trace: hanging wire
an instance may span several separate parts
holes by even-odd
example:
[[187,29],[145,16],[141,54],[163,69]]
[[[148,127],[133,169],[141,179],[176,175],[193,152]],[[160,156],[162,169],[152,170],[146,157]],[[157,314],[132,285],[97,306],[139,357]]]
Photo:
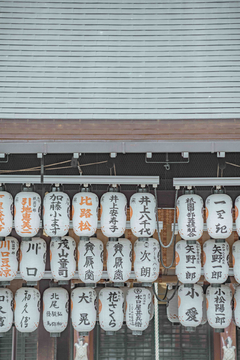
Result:
[[152,286],[153,292],[155,296],[159,302],[167,302],[167,306],[171,300],[172,300],[176,293],[178,289],[179,285],[179,281],[177,281],[177,283],[173,293],[171,297],[169,298],[167,298],[168,290],[168,285],[166,291],[166,292],[163,299],[159,298],[159,297],[155,290],[154,283]]
[[173,251],[173,255],[171,264],[167,266],[167,265],[164,264],[162,256],[162,252],[160,249],[160,259],[162,266],[166,269],[170,269],[173,265],[175,261],[175,251],[176,239],[176,235],[174,235]]
[[226,164],[237,167],[240,167],[240,165],[228,162],[226,162]]

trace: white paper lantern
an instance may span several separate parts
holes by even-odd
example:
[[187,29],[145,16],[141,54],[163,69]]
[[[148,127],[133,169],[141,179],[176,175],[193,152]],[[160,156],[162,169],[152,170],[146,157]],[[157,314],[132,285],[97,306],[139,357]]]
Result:
[[38,237],[35,237],[28,241],[22,241],[20,247],[20,272],[23,280],[29,281],[33,281],[33,282],[41,280],[44,276],[46,260],[46,253],[47,249],[45,240]]
[[206,294],[204,294],[203,297],[203,315],[201,323],[201,325],[205,325],[203,324],[207,323],[208,319],[207,321],[207,307]]
[[208,196],[206,200],[206,209],[207,227],[208,233],[212,238],[217,239],[226,239],[231,235],[232,231],[233,224],[232,213],[232,201],[231,197],[226,194],[213,194]]
[[220,284],[226,281],[228,277],[229,265],[229,247],[228,243],[224,241],[224,242],[220,243],[213,240],[209,240],[204,243],[203,248],[203,253],[204,273],[205,279],[211,284],[215,283],[216,284]]
[[203,201],[201,197],[197,195],[193,194],[186,194],[179,197],[177,201],[177,207],[178,227],[179,233],[181,237],[185,240],[196,240],[200,239],[203,233]]
[[8,236],[11,232],[12,231],[13,219],[13,198],[11,194],[5,191],[0,191],[0,237],[4,237]]
[[50,244],[50,261],[51,271],[53,276],[55,280],[70,280],[74,276],[76,269],[76,245],[75,240],[69,236],[65,236],[57,240],[53,239]]
[[13,237],[6,237],[5,241],[0,241],[0,281],[10,281],[14,279],[16,277],[18,268],[18,257],[19,243],[17,239]]
[[85,283],[95,283],[99,281],[102,277],[103,265],[103,253],[104,249],[102,241],[98,239],[94,238],[90,238],[89,240],[80,240],[78,246],[78,266],[79,278]]
[[44,291],[43,296],[43,323],[44,327],[48,332],[53,333],[59,333],[63,332],[66,328],[68,323],[69,303],[69,296],[67,290],[63,288],[57,287],[52,287],[54,288],[49,288]]
[[186,287],[183,285],[180,286],[178,290],[178,317],[181,324],[186,327],[192,328],[196,327],[201,324],[202,318],[203,288],[199,285],[195,284],[190,287]]
[[18,193],[15,197],[14,204],[15,208],[14,215],[15,229],[17,234],[22,237],[33,237],[38,233],[40,224],[41,204],[41,199],[40,195],[35,192],[29,192],[26,191]]
[[201,276],[201,247],[199,242],[191,243],[184,240],[180,240],[176,245],[176,256],[175,254],[176,262],[176,273],[178,280],[184,284],[187,283],[192,284],[198,282]]
[[12,291],[6,288],[0,288],[0,333],[4,333],[11,329],[13,321],[13,295]]
[[37,289],[30,287],[22,287],[16,291],[15,296],[14,315],[15,321],[15,325],[18,331],[23,333],[28,332],[33,332],[38,328],[40,316],[40,293]]
[[78,287],[73,290],[71,294],[71,314],[72,324],[75,330],[79,332],[89,332],[95,327],[97,315],[96,302],[96,291],[91,288],[85,287]]
[[51,237],[58,236],[56,237],[61,237],[67,234],[69,230],[70,214],[70,200],[69,196],[65,193],[60,191],[54,191],[45,195],[44,199],[43,208],[43,217],[44,229],[47,235]]
[[130,278],[132,263],[132,245],[130,241],[126,239],[118,239],[118,241],[108,241],[106,246],[107,250],[107,268],[109,280],[117,283],[121,283],[126,281]]
[[235,218],[236,230],[239,236],[240,236],[240,215],[239,217],[240,209],[240,196],[238,196],[235,200]]
[[226,328],[230,325],[232,318],[232,309],[231,305],[232,297],[232,291],[227,285],[222,285],[218,287],[213,287],[209,286],[206,293],[207,301],[207,314],[208,322],[210,326],[216,329],[222,329]]
[[99,323],[101,328],[107,332],[111,332],[120,330],[123,324],[124,316],[124,295],[121,289],[111,288],[108,287],[101,290],[99,294]]
[[143,237],[147,238],[152,236],[156,229],[156,213],[155,215],[156,207],[156,198],[150,193],[140,192],[132,195],[130,199],[130,221],[131,229],[134,235],[139,238]]
[[103,234],[107,237],[115,237],[117,238],[123,235],[126,229],[126,218],[127,204],[127,200],[125,195],[119,192],[111,192],[111,191],[102,195],[100,203],[101,203],[101,229]]
[[132,288],[128,290],[126,298],[126,321],[127,327],[131,330],[136,334],[139,334],[147,328],[149,324],[151,313],[151,307],[152,297],[151,293],[147,288]]
[[137,239],[134,244],[134,270],[136,278],[139,282],[154,282],[158,277],[160,269],[160,247],[159,242],[155,239],[151,238],[143,241]]
[[96,233],[98,224],[98,209],[99,203],[98,196],[91,192],[81,192],[74,195],[73,199],[72,208],[72,212],[73,230],[76,235],[83,237],[88,236],[86,237],[91,237]]
[[237,286],[235,290],[234,297],[234,315],[235,325],[239,327],[240,327],[240,286]]
[[[174,296],[169,302],[167,308],[167,317],[170,322],[177,324],[179,323],[178,314],[178,292],[177,290]],[[175,290],[176,289],[172,289],[168,291],[167,295],[168,299],[172,297]]]
[[235,242],[234,243],[232,247],[232,251],[233,265],[233,270],[235,279],[239,284],[240,282],[240,265],[239,267],[240,261],[240,240],[239,240]]

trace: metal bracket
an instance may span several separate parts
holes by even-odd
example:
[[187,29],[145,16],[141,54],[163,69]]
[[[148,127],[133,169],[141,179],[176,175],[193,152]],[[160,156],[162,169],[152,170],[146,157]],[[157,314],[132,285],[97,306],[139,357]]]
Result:
[[[150,153],[146,153],[145,156],[145,163],[152,164],[164,164],[164,166],[167,171],[170,170],[170,164],[186,164],[190,162],[189,157],[190,156],[186,157],[187,161],[169,161],[169,157],[167,152],[166,155],[166,160],[164,161],[149,161],[146,159],[150,158],[148,154]],[[187,153],[183,153],[181,154],[185,154]],[[181,155],[184,157],[185,159],[185,156]]]

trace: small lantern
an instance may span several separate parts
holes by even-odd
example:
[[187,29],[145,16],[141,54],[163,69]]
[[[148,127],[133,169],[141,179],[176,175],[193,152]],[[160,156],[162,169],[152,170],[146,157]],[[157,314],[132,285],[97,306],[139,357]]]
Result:
[[91,288],[85,287],[77,287],[72,291],[71,296],[71,314],[72,324],[75,330],[79,332],[89,332],[95,327],[97,315],[96,304],[96,291]]
[[91,237],[96,233],[98,224],[98,209],[99,203],[98,196],[93,193],[88,191],[90,188],[82,188],[82,192],[75,194],[73,198],[72,207],[73,230],[75,234],[81,237]]
[[144,330],[148,327],[150,319],[151,313],[151,307],[152,297],[151,293],[148,289],[144,288],[132,288],[128,290],[126,298],[126,323],[128,328],[132,331],[134,335],[141,335]]
[[193,284],[191,285],[181,285],[178,290],[178,315],[180,323],[189,329],[186,330],[190,331],[194,328],[201,324],[202,318],[203,288],[199,285]]
[[235,218],[236,230],[238,234],[239,237],[240,235],[240,218],[239,214],[240,210],[240,196],[238,196],[235,201]]
[[18,256],[19,244],[17,239],[13,237],[7,237],[4,241],[0,241],[0,281],[10,281],[14,279],[16,277],[18,268]]
[[13,321],[13,295],[12,291],[6,288],[0,288],[0,336],[2,335],[1,334],[5,333],[11,329]]
[[27,238],[33,237],[38,233],[40,224],[41,204],[41,199],[40,195],[35,192],[29,191],[24,191],[19,193],[15,196],[14,207],[15,205],[14,215],[15,229],[17,234],[22,237]]
[[54,239],[53,237],[50,244],[50,262],[52,274],[55,280],[61,281],[64,280],[70,280],[74,276],[76,269],[76,245],[75,240],[69,236],[65,236],[60,239],[58,238]]
[[106,287],[100,291],[99,296],[99,323],[101,328],[106,331],[110,333],[120,330],[123,324],[124,316],[124,295],[121,289],[112,288]]
[[231,234],[233,225],[232,212],[232,201],[231,197],[226,194],[217,193],[219,194],[213,194],[207,197],[206,202],[206,210],[207,226],[208,234],[214,239],[224,239],[228,238]]
[[30,287],[22,287],[16,291],[15,296],[15,303],[14,307],[15,311],[14,310],[15,325],[18,331],[23,333],[28,332],[33,332],[38,328],[40,316],[40,293],[37,289]]
[[44,277],[46,258],[46,253],[47,249],[45,240],[38,237],[36,237],[28,241],[22,241],[20,247],[20,272],[23,280],[35,282],[40,280]]
[[125,195],[119,192],[113,191],[117,188],[110,188],[110,191],[102,195],[100,203],[101,203],[101,229],[103,234],[107,237],[113,237],[117,238],[123,235],[126,229],[126,218],[127,204],[127,200]]
[[209,240],[204,243],[203,248],[203,253],[204,273],[205,279],[211,284],[216,283],[214,284],[219,284],[223,283],[227,280],[228,276],[229,266],[229,247],[228,243],[223,240],[222,242],[217,241],[213,240]]
[[239,240],[235,242],[234,243],[232,247],[232,251],[233,267],[234,277],[237,282],[240,283],[240,265],[239,267],[240,259],[240,240]]
[[[11,194],[5,191],[0,191],[0,237],[4,237],[8,236],[11,232],[12,231],[13,219],[13,198]],[[1,187],[0,187],[1,190],[3,188]]]
[[57,191],[61,189],[57,187],[52,189],[56,190],[45,195],[44,199],[43,208],[43,217],[44,229],[47,235],[51,237],[56,237],[54,236],[60,237],[64,236],[68,233],[69,229],[70,215],[70,199],[68,195],[61,191]]
[[108,241],[106,246],[107,250],[107,268],[109,280],[118,283],[122,283],[126,281],[130,278],[132,263],[132,245],[130,241],[126,239],[118,239],[118,241]]
[[[174,324],[178,324],[180,323],[178,317],[178,293],[177,290],[174,296],[169,302],[167,308],[167,317],[170,322]],[[168,291],[167,296],[170,299],[172,297],[175,290],[176,289],[173,289]]]
[[68,323],[69,303],[69,296],[67,290],[63,288],[57,287],[53,287],[45,290],[43,294],[43,324],[46,331],[50,332],[51,336],[55,337],[59,336],[59,333],[63,332],[66,328]]
[[232,308],[231,304],[232,298],[232,292],[230,288],[226,285],[221,285],[219,286],[209,286],[206,293],[207,301],[207,316],[209,325],[214,328],[219,332],[221,332],[230,325],[232,318]]
[[96,238],[91,238],[88,240],[80,240],[78,247],[78,266],[79,278],[85,283],[92,283],[92,284],[97,282],[101,279],[102,275],[103,267],[103,253],[104,249],[102,241]]
[[199,242],[192,240],[188,241],[182,240],[176,244],[176,273],[178,280],[184,284],[193,284],[198,282],[201,276],[201,247]]
[[136,278],[139,282],[150,283],[155,281],[158,277],[160,269],[160,247],[159,243],[156,239],[152,238],[145,240],[136,240],[134,244],[134,269]]
[[203,201],[201,197],[195,194],[184,194],[178,198],[177,203],[178,228],[180,236],[185,240],[196,240],[200,239],[203,233]]
[[237,286],[235,290],[234,297],[234,313],[235,325],[239,327],[240,327],[240,286]]

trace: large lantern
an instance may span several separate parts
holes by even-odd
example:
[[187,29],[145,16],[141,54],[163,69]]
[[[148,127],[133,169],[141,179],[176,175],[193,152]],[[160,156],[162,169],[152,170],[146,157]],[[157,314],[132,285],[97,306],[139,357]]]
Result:
[[204,273],[205,279],[211,284],[215,283],[216,284],[220,284],[226,281],[228,277],[229,265],[229,247],[228,243],[223,240],[222,242],[217,241],[213,240],[209,240],[204,243],[203,248],[203,253]]
[[234,277],[237,282],[240,283],[240,265],[239,267],[240,259],[240,240],[239,240],[233,243],[232,250],[233,266]]
[[141,335],[144,330],[148,327],[150,319],[151,314],[151,310],[152,294],[147,288],[132,288],[128,290],[126,298],[126,323],[128,328],[132,331],[134,335]]
[[46,258],[46,253],[47,249],[45,240],[40,238],[36,237],[28,241],[22,241],[20,247],[20,272],[23,279],[27,281],[34,282],[41,280],[44,277]]
[[[156,213],[155,215],[156,207],[156,200],[154,196],[150,193],[146,192],[139,192],[132,195],[130,199],[130,221],[131,229],[134,235],[139,238],[143,237],[147,238],[152,236],[156,229]],[[146,189],[141,189],[144,190]]]
[[185,240],[197,240],[202,237],[203,231],[203,201],[201,197],[194,194],[185,194],[179,197],[177,201],[178,228],[180,236]]
[[190,240],[191,241],[180,240],[176,245],[176,273],[178,280],[184,284],[190,284],[197,283],[201,276],[201,247],[199,242]]
[[136,278],[139,282],[150,283],[155,281],[158,277],[160,269],[160,247],[159,242],[155,239],[151,238],[146,240],[136,240],[134,244],[134,269]]
[[75,194],[73,198],[72,205],[72,212],[73,230],[75,234],[81,237],[91,237],[96,233],[98,224],[98,207],[99,203],[98,196],[93,193],[88,191],[90,188],[82,188],[82,192]]
[[235,290],[234,297],[234,317],[236,326],[240,327],[240,286],[237,286]]
[[103,266],[103,245],[102,241],[96,238],[91,238],[88,240],[80,240],[78,247],[78,266],[79,278],[85,283],[94,284],[100,280],[102,276]]
[[176,290],[175,295],[173,296],[174,293],[175,289],[172,289],[168,291],[167,296],[169,300],[172,296],[174,297],[172,298],[169,302],[167,308],[167,316],[169,321],[174,324],[179,324],[178,313],[178,293]]
[[124,317],[124,295],[122,289],[110,288],[107,287],[101,290],[99,294],[99,323],[101,328],[109,333],[117,331],[121,329],[123,323]]
[[67,234],[69,230],[70,214],[70,198],[65,192],[57,191],[61,189],[57,187],[52,189],[56,190],[45,195],[44,199],[43,208],[43,217],[44,229],[47,235],[51,237],[58,236],[56,237],[61,237]]
[[19,244],[17,239],[13,237],[7,237],[4,241],[0,241],[0,281],[10,281],[14,279],[16,277],[18,268],[18,256]]
[[41,199],[40,195],[35,192],[29,191],[24,191],[19,193],[15,196],[14,205],[15,208],[14,213],[15,230],[18,235],[24,238],[27,238],[35,236],[38,233],[40,224],[41,204]]
[[15,296],[15,306],[14,304],[15,313],[14,311],[15,325],[19,332],[33,332],[38,328],[40,316],[40,293],[37,289],[29,287],[22,287],[16,291]]
[[70,280],[74,276],[76,269],[76,245],[75,240],[69,236],[65,236],[60,239],[52,239],[50,245],[50,262],[52,274],[55,280],[61,281],[66,280]]
[[232,231],[233,222],[232,215],[232,201],[231,197],[226,194],[222,194],[218,193],[219,194],[213,194],[207,197],[206,202],[206,209],[207,227],[208,233],[212,238],[217,239],[226,239],[231,235]]
[[50,332],[52,336],[57,337],[62,332],[66,329],[68,323],[69,303],[69,296],[67,290],[63,288],[57,287],[53,287],[45,290],[43,294],[43,324],[46,331]]
[[127,204],[127,200],[125,195],[119,192],[111,191],[117,188],[110,188],[110,191],[102,195],[100,203],[101,203],[101,229],[103,234],[107,237],[113,237],[117,238],[123,235],[125,231],[126,227],[126,218]]
[[181,285],[178,290],[178,317],[180,322],[183,326],[187,327],[189,331],[201,324],[202,318],[203,288],[199,285],[194,284],[190,285]]
[[71,296],[71,314],[72,324],[75,330],[82,333],[90,332],[95,326],[97,316],[96,303],[96,291],[91,288],[85,287],[77,287],[72,291]]
[[0,288],[0,335],[8,331],[12,327],[13,319],[13,295],[12,291],[6,288]]
[[127,239],[118,239],[118,241],[108,241],[106,246],[107,250],[107,268],[109,280],[118,283],[122,283],[128,280],[130,276],[131,272],[132,262],[132,246],[131,242]]
[[230,325],[232,318],[232,308],[231,304],[232,298],[232,292],[230,288],[226,285],[221,285],[219,286],[209,286],[206,293],[207,301],[207,314],[208,322],[210,326],[216,329],[220,332],[224,331],[224,329]]
[[13,219],[13,198],[11,194],[5,191],[1,191],[3,188],[1,185],[0,189],[0,238],[8,236],[11,232],[12,231]]

